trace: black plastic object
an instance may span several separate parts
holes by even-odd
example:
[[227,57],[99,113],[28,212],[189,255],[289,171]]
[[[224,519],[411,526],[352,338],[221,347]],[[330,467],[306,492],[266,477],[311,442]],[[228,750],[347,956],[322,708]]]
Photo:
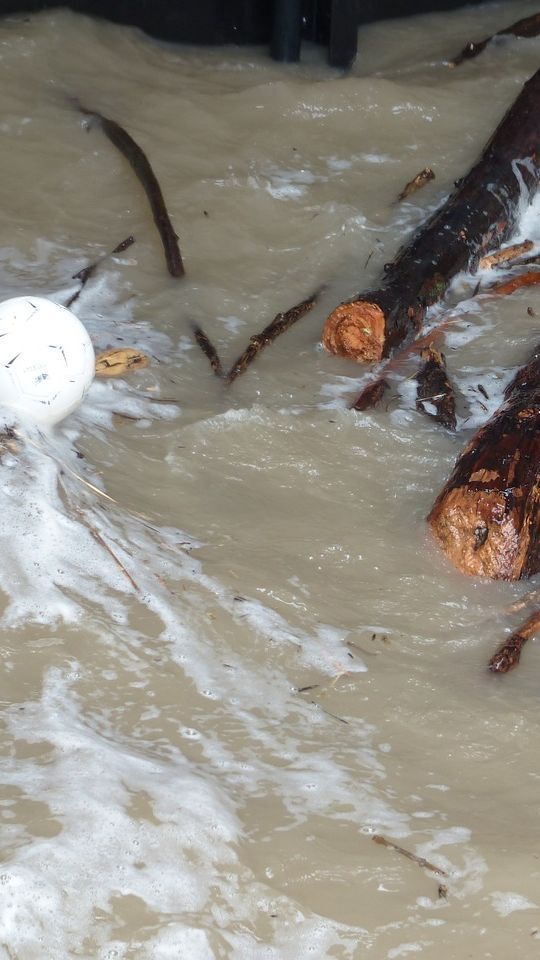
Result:
[[274,0],[271,45],[270,49],[272,57],[279,61],[293,62],[299,60],[300,56],[302,25],[302,5],[301,0]]
[[327,47],[329,61],[333,66],[347,68],[356,56],[358,24],[395,16],[403,16],[466,5],[476,0],[0,0],[0,15],[22,15],[52,7],[65,6],[79,12],[138,27],[155,37],[168,41],[211,45],[232,44],[269,44],[272,55],[278,60],[293,61],[300,57],[301,40],[309,40]]

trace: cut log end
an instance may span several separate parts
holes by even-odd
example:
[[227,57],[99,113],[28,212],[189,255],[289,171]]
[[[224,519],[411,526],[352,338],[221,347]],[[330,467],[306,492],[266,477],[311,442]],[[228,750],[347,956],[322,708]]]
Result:
[[322,337],[323,346],[331,353],[361,362],[370,362],[382,360],[385,342],[385,316],[382,309],[377,304],[363,300],[359,300],[340,304],[328,317],[325,324]]
[[472,576],[514,581],[528,574],[525,568],[529,535],[525,529],[520,530],[513,510],[508,511],[503,494],[496,491],[476,491],[463,486],[452,489],[436,502],[428,518],[432,531],[449,560],[463,573]]

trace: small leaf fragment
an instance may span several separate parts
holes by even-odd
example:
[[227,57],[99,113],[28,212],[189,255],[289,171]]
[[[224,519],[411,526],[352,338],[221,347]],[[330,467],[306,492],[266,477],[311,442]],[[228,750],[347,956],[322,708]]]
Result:
[[121,376],[134,370],[146,367],[149,363],[149,358],[139,351],[134,348],[120,348],[103,352],[96,356],[95,373],[96,377],[110,377]]

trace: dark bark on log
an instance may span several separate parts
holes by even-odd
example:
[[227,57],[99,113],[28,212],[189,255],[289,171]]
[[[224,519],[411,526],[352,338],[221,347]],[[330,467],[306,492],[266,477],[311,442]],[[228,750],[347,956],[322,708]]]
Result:
[[518,21],[506,28],[478,42],[469,42],[463,49],[459,55],[449,62],[449,67],[456,67],[466,60],[471,59],[479,55],[491,41],[498,37],[511,35],[522,38],[531,38],[540,35],[540,12]]
[[540,343],[532,358],[516,375],[505,391],[505,402],[485,426],[476,433],[458,460],[451,476],[435,503],[428,517],[428,522],[438,542],[450,560],[465,574],[514,581],[533,575],[540,569]]
[[540,107],[540,69],[527,83],[497,128],[478,161],[443,205],[398,253],[394,261],[387,265],[385,277],[379,289],[362,293],[337,307],[327,319],[322,338],[324,346],[332,353],[362,361],[376,361],[388,355],[394,347],[420,328],[428,307],[442,298],[451,279],[461,270],[468,269],[474,272],[481,256],[511,238],[523,202],[530,203],[537,188],[540,172],[540,125],[537,120]]
[[165,204],[160,186],[148,159],[142,149],[124,129],[116,122],[94,111],[89,110],[78,103],[79,110],[84,114],[97,120],[106,136],[129,162],[145,192],[152,211],[154,222],[161,238],[168,270],[172,276],[179,277],[184,275],[184,268],[178,242],[178,238],[170,220]]
[[456,429],[455,397],[453,388],[447,376],[445,358],[443,354],[430,345],[427,349],[421,351],[421,357],[424,362],[416,377],[418,386],[417,391],[416,409],[431,417],[451,431]]
[[493,672],[500,673],[506,673],[515,668],[519,662],[523,646],[540,628],[540,610],[536,610],[511,636],[508,640],[504,642],[494,655],[491,658],[488,664],[489,669]]

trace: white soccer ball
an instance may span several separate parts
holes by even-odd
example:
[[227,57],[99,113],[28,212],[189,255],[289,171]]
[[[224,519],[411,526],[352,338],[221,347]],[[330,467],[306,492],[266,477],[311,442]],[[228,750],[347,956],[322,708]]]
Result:
[[13,409],[21,420],[47,426],[57,423],[66,417],[81,404],[93,380],[95,369],[95,357],[93,347],[86,329],[74,314],[64,307],[42,297],[24,296],[10,299],[0,303],[0,405]]

